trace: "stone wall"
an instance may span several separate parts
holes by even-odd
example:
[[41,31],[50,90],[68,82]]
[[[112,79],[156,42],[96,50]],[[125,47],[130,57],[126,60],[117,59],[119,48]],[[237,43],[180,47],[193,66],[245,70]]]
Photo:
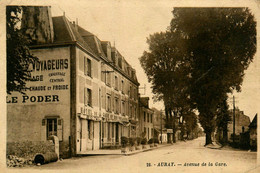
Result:
[[35,155],[35,154],[39,153],[43,153],[43,154],[47,152],[55,152],[54,143],[51,141],[22,141],[20,142],[8,142],[7,145],[6,155],[15,155],[15,156],[30,160],[33,160]]

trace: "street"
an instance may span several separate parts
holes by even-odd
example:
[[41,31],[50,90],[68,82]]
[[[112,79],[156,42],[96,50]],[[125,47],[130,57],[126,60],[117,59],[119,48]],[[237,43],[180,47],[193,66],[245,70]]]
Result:
[[115,172],[187,172],[257,172],[255,168],[256,160],[256,152],[251,152],[231,149],[231,148],[216,149],[204,148],[205,137],[201,137],[192,141],[182,142],[184,141],[178,142],[172,145],[156,149],[151,151],[143,152],[131,156],[113,155],[99,156],[77,157],[40,166],[33,167],[33,169],[38,169],[45,170],[49,169],[56,170],[68,170],[78,172]]

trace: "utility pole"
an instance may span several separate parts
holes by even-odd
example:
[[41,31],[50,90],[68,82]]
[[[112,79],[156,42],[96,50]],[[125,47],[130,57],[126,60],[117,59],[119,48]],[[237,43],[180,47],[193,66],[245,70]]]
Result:
[[161,145],[162,143],[162,110],[160,111],[161,119]]
[[233,145],[235,141],[235,98],[233,95]]

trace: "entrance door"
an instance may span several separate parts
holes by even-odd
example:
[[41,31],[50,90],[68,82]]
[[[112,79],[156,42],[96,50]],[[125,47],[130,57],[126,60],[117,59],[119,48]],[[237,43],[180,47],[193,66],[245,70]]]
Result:
[[82,139],[83,141],[82,136],[83,138],[82,131],[82,119],[80,119],[80,151],[82,151]]
[[119,141],[119,126],[117,122],[116,124],[116,143],[120,142]]

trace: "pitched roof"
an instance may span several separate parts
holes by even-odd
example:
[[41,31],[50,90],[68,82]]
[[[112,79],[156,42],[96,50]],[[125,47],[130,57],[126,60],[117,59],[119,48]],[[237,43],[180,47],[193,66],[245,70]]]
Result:
[[68,30],[69,29],[65,29],[63,28],[67,28],[63,16],[58,16],[60,17],[53,17],[52,19],[53,23],[54,35],[54,43],[62,43],[72,41],[72,38]]
[[67,42],[76,41],[88,51],[89,53],[94,54],[93,50],[92,50],[88,44],[81,36],[77,30],[76,26],[74,25],[70,22],[68,20],[65,16],[58,16],[56,17],[52,17],[53,22],[54,34],[54,43],[63,43]]
[[[58,16],[56,17],[52,17],[53,22],[54,34],[54,43],[64,43],[73,41],[77,42],[88,51],[88,52],[97,57],[101,57],[109,61],[112,61],[112,59],[108,59],[107,53],[105,47],[103,47],[107,44],[111,44],[110,43],[109,41],[102,41],[95,35],[81,27],[77,25],[73,24],[64,16]],[[133,75],[131,74],[133,69],[115,47],[111,47],[111,52],[116,51],[119,57],[121,58],[122,62],[122,68],[121,68],[117,65],[114,66],[120,71],[124,73],[128,76],[133,80],[138,83],[137,78],[135,72]]]

